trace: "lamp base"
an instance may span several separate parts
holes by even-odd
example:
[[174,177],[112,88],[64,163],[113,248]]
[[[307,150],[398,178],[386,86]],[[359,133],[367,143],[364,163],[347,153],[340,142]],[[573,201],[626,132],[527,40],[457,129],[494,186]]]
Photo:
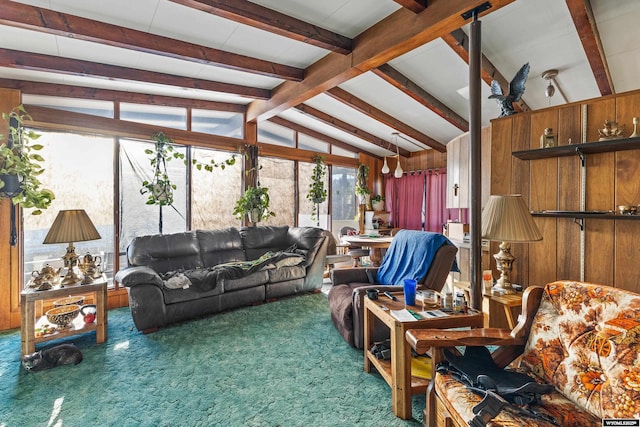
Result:
[[510,243],[506,242],[502,242],[499,247],[500,251],[496,254],[493,255],[496,262],[497,269],[501,272],[501,275],[492,289],[492,293],[497,294],[515,294],[516,290],[512,286],[509,277],[515,257],[510,252]]
[[62,258],[64,265],[67,269],[67,272],[61,282],[61,286],[70,285],[74,285],[80,282],[81,278],[75,273],[74,268],[78,262],[78,257],[75,252],[75,248],[71,241],[68,245],[65,255]]

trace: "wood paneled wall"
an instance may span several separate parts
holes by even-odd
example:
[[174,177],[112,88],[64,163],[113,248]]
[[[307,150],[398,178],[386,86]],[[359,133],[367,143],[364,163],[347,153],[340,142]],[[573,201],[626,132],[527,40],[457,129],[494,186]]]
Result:
[[[599,141],[598,129],[603,129],[605,120],[614,120],[626,127],[625,137],[633,130],[633,117],[640,117],[640,91],[626,93],[492,120],[491,142],[492,146],[491,194],[522,193],[531,211],[548,210],[614,210],[621,204],[640,205],[640,150],[624,151],[586,155],[586,195],[583,208],[581,204],[581,181],[582,171],[580,158],[575,156],[524,161],[511,156],[513,151],[540,148],[540,138],[545,128],[552,127],[557,137],[558,146],[573,143]],[[640,261],[640,246],[633,242],[640,234],[640,220],[588,219],[584,220],[584,259],[582,259],[582,233],[578,224],[571,218],[534,217],[543,235],[543,241],[529,244],[512,244],[512,252],[516,258],[512,278],[515,283],[543,285],[556,279],[580,280],[584,273],[584,280],[618,287],[640,292],[640,270],[635,267]],[[586,111],[586,135],[583,135],[583,117]],[[491,253],[497,252],[498,243],[492,242]]]

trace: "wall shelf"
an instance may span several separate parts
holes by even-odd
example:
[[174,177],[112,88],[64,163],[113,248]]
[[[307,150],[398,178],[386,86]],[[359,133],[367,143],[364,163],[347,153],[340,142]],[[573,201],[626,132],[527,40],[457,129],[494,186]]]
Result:
[[575,155],[599,153],[640,149],[640,137],[626,138],[611,140],[565,145],[546,148],[516,151],[512,153],[513,156],[523,160],[533,160],[560,157],[575,156]]
[[535,217],[558,217],[565,218],[598,219],[604,219],[611,220],[609,219],[622,220],[640,220],[640,215],[625,215],[617,214],[612,211],[606,212],[580,211],[532,211],[531,214]]

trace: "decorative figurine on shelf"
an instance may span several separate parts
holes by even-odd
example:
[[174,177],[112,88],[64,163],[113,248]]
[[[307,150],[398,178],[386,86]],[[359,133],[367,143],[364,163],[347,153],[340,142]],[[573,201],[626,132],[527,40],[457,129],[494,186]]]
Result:
[[624,124],[619,129],[616,121],[605,120],[604,127],[603,129],[599,129],[598,132],[600,136],[599,141],[609,140],[612,139],[616,139],[624,137],[623,132],[624,134]]
[[525,83],[527,79],[530,67],[529,63],[525,63],[519,70],[509,84],[509,91],[505,96],[500,85],[495,79],[491,82],[491,94],[488,99],[495,99],[501,105],[501,115],[498,117],[504,117],[515,114],[516,112],[513,106],[513,102],[518,102],[521,98],[525,90]]
[[633,126],[634,124],[633,133],[628,137],[631,138],[640,137],[640,133],[639,133],[637,128],[638,126],[638,121],[639,121],[638,117],[634,117],[633,120]]
[[540,148],[547,148],[556,146],[556,137],[553,133],[553,129],[551,128],[546,128],[540,138]]

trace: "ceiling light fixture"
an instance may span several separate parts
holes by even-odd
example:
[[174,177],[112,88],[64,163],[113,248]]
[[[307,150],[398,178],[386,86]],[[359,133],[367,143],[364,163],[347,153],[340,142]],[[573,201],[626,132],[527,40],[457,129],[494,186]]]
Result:
[[397,154],[396,153],[397,161],[397,165],[394,173],[394,177],[396,178],[400,178],[402,177],[404,172],[402,168],[401,168],[399,151],[398,140],[399,132],[395,132],[391,134],[395,137],[395,142]]
[[555,93],[555,88],[553,85],[554,80],[558,73],[558,70],[552,69],[553,70],[548,70],[542,73],[541,77],[549,82],[545,90],[545,96],[550,99]]
[[384,163],[382,168],[381,171],[382,174],[386,174],[390,172],[390,169],[387,163],[387,156],[385,156],[384,159]]

